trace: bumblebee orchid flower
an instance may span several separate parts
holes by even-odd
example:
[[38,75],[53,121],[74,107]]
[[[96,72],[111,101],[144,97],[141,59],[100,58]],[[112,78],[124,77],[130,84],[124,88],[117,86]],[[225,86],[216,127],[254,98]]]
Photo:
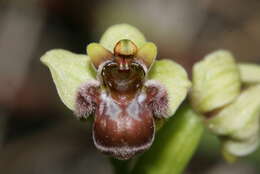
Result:
[[156,127],[155,121],[159,119],[166,119],[173,115],[186,97],[191,85],[186,72],[181,66],[170,60],[156,60],[157,54],[157,48],[155,44],[151,42],[147,42],[142,33],[134,27],[127,24],[119,24],[111,27],[104,33],[99,43],[92,43],[87,46],[87,55],[81,55],[60,49],[51,50],[42,56],[41,60],[50,70],[59,95],[64,104],[75,113],[76,117],[80,119],[86,119],[90,116],[94,116],[93,130],[92,132],[94,145],[101,151],[114,157],[123,160],[128,159],[143,151],[147,150],[153,143]]

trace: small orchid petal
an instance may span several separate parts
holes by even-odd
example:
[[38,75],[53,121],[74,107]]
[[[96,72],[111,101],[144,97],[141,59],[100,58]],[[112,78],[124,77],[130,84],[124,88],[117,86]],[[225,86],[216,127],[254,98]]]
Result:
[[111,60],[112,60],[113,56],[113,54],[109,51],[106,49],[101,45],[97,43],[92,43],[87,46],[87,55],[90,57],[91,61],[96,69],[98,69],[99,65],[100,65],[106,61]]
[[157,48],[155,44],[150,42],[149,42],[145,44],[138,50],[137,56],[137,60],[138,59],[142,60],[147,67],[148,70],[150,67],[154,62],[157,55]]

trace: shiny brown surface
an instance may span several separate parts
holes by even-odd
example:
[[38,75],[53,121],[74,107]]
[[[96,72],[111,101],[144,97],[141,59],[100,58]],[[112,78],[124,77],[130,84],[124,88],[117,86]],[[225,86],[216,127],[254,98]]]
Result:
[[143,103],[138,103],[136,99],[131,102],[136,102],[137,106],[131,110],[131,104],[115,104],[118,106],[117,110],[113,110],[115,112],[110,112],[112,106],[107,103],[104,104],[104,109],[98,109],[96,113],[93,130],[93,136],[97,148],[106,153],[111,154],[116,157],[120,159],[127,159],[131,157],[137,153],[149,148],[153,140],[154,136],[154,122],[152,114],[148,107]]
[[122,71],[119,69],[119,65],[116,63],[110,63],[106,65],[105,65],[102,71],[102,74],[103,80],[105,84],[108,88],[114,92],[119,93],[128,93],[135,92],[143,86],[145,74],[141,66],[135,63],[130,64],[129,66],[129,70],[127,71]]

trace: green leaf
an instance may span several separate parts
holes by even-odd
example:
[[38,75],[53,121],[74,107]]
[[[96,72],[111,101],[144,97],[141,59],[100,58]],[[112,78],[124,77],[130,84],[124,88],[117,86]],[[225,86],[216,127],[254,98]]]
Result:
[[186,72],[183,67],[173,61],[164,59],[166,60],[163,60],[155,61],[154,65],[151,68],[148,74],[148,79],[151,80],[156,80],[158,81],[165,86],[168,93],[169,99],[169,109],[167,113],[169,115],[173,115],[184,100],[186,97],[189,90],[191,86],[191,84],[188,78],[188,76]]
[[190,160],[200,141],[201,136],[203,132],[203,125],[201,120],[199,116],[192,110],[190,106],[186,105],[182,105],[174,117],[171,117],[159,131],[156,136],[155,141],[150,150],[149,150],[142,155],[136,165],[132,173],[135,174],[181,174],[189,161]]
[[85,55],[75,54],[65,50],[60,49],[56,49],[47,52],[46,54],[41,57],[41,61],[48,67],[50,71],[57,89],[59,95],[64,104],[70,109],[73,110],[75,109],[75,102],[76,92],[79,86],[83,83],[89,81],[87,80],[95,79],[96,74],[90,62],[90,58]]
[[117,42],[123,39],[127,39],[132,41],[138,48],[141,48],[144,43],[145,45],[146,41],[146,40],[143,34],[136,28],[128,24],[116,24],[118,25],[114,25],[108,28],[102,36],[100,42],[100,44],[113,53],[115,51],[113,50]]
[[231,53],[223,50],[219,50],[212,53],[208,55],[201,61],[195,64],[193,68],[193,86],[191,95],[191,99],[193,107],[198,111],[202,113],[210,112],[211,111],[222,107],[230,103],[239,95],[240,91],[240,86],[241,86],[239,69],[238,68]]

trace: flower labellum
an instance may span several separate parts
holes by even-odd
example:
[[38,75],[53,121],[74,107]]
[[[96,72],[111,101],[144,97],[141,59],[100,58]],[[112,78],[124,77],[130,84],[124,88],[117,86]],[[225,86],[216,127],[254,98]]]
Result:
[[101,39],[100,43],[92,43],[87,46],[87,52],[88,56],[74,54],[64,50],[53,50],[46,53],[40,60],[49,67],[59,94],[64,104],[74,111],[75,115],[80,119],[87,119],[89,115],[94,115],[93,132],[93,140],[97,149],[118,159],[126,160],[148,149],[153,143],[155,132],[155,118],[160,119],[167,118],[173,115],[187,95],[190,85],[187,74],[183,68],[170,60],[155,61],[157,50],[155,44],[145,41],[144,36],[135,28],[126,24],[121,24],[110,27],[105,33]]

